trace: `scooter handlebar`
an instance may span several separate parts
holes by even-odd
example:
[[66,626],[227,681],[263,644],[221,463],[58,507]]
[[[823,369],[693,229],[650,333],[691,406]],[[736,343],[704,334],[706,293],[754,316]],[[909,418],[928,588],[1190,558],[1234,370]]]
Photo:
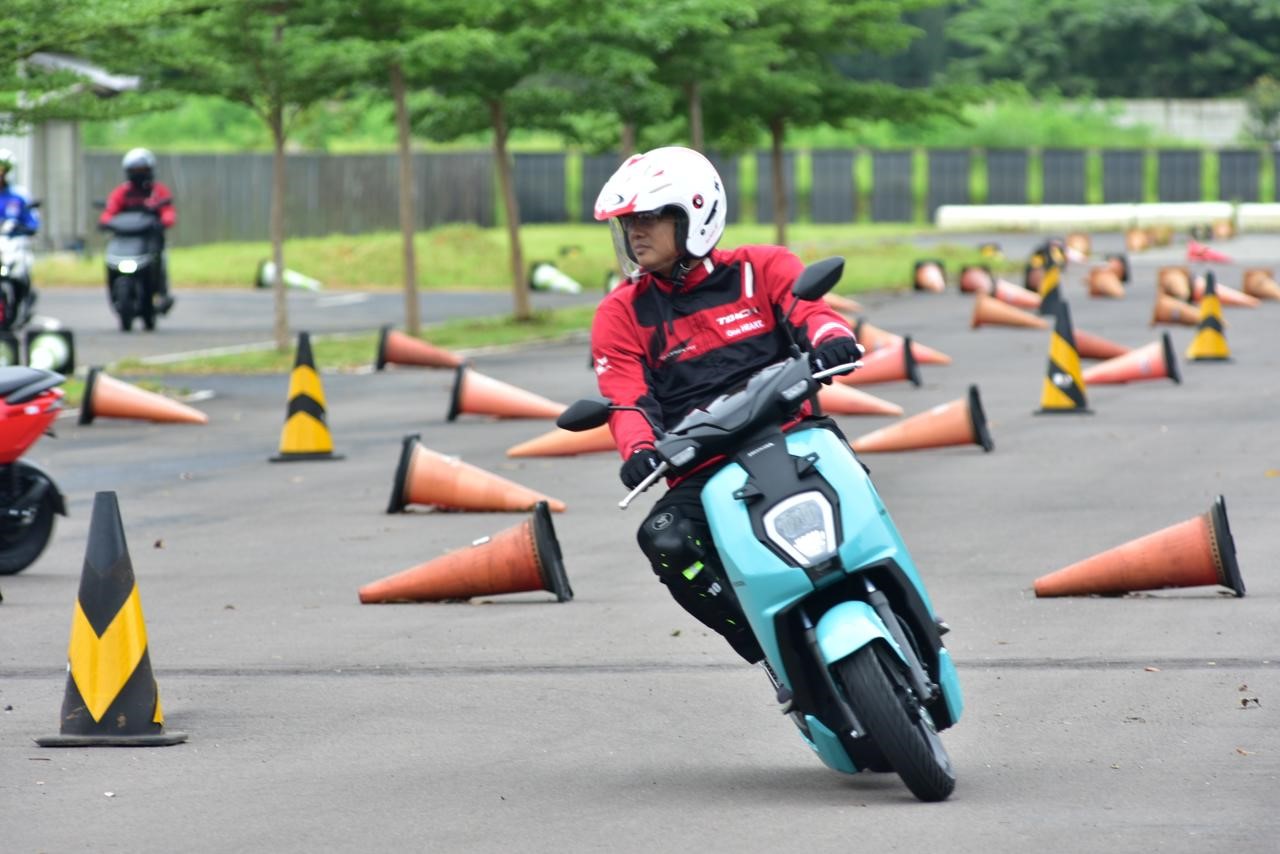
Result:
[[655,469],[620,501],[618,505],[619,509],[625,510],[638,496],[659,480],[670,467],[666,461],[661,461]]

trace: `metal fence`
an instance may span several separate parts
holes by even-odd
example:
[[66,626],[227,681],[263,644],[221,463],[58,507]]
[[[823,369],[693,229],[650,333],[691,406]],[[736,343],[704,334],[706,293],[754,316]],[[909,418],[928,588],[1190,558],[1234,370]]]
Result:
[[[1260,149],[1187,150],[1043,149],[818,150],[786,153],[783,165],[788,219],[838,224],[864,218],[877,222],[908,222],[932,217],[940,205],[1170,201],[1206,200],[1204,177],[1217,168],[1217,199],[1248,202],[1280,198],[1280,153],[1266,156]],[[286,218],[289,237],[398,230],[399,170],[394,154],[358,155],[291,154],[287,158]],[[268,238],[272,167],[270,154],[161,155],[158,176],[174,190],[181,224],[171,236],[174,246]],[[590,222],[597,191],[623,159],[617,154],[520,153],[513,156],[516,194],[523,223]],[[493,226],[499,219],[492,154],[485,152],[415,154],[417,228],[457,222]],[[728,194],[727,219],[770,223],[773,219],[772,156],[765,150],[742,155],[711,154]],[[120,179],[119,154],[89,153],[85,157],[86,198],[101,200]],[[85,233],[93,236],[96,211],[84,211]],[[751,165],[752,183],[743,180],[742,163]]]

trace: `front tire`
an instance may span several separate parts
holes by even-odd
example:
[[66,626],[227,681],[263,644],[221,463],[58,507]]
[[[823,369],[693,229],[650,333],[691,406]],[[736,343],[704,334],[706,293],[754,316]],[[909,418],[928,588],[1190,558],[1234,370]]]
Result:
[[896,666],[883,660],[890,655],[875,645],[861,648],[837,665],[837,673],[851,708],[879,749],[910,791],[923,802],[944,801],[954,790],[956,779],[950,759],[937,734],[928,713],[902,679],[886,671],[886,666]]
[[113,306],[118,315],[121,331],[131,332],[136,311],[137,295],[138,288],[136,280],[130,276],[123,276],[116,279],[112,284],[112,291],[111,295]]
[[[30,521],[24,524],[12,519],[0,520],[0,575],[12,575],[20,572],[35,562],[47,546],[53,533],[55,509],[54,485],[50,481],[48,490],[36,506],[34,514]],[[11,495],[0,495],[0,502],[8,506],[17,496],[22,494],[38,479],[48,481],[47,476],[33,467],[18,462],[13,485],[16,491]]]

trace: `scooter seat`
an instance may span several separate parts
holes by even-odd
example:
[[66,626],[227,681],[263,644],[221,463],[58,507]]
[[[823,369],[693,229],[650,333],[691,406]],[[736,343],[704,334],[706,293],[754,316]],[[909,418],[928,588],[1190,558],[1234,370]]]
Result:
[[43,369],[21,366],[0,367],[0,397],[10,404],[21,403],[32,398],[38,393],[61,384],[65,379],[62,375]]

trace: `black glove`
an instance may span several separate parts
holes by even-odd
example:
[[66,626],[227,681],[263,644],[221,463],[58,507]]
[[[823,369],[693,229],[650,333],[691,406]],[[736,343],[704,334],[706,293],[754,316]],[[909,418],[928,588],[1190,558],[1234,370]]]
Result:
[[627,489],[633,490],[659,466],[660,458],[654,450],[647,448],[642,448],[635,451],[623,464],[620,470],[620,478]]
[[[810,354],[810,363],[815,373],[839,365],[856,361],[862,356],[862,349],[852,337],[838,337],[827,341],[817,346]],[[833,378],[827,377],[821,381],[830,384]]]

